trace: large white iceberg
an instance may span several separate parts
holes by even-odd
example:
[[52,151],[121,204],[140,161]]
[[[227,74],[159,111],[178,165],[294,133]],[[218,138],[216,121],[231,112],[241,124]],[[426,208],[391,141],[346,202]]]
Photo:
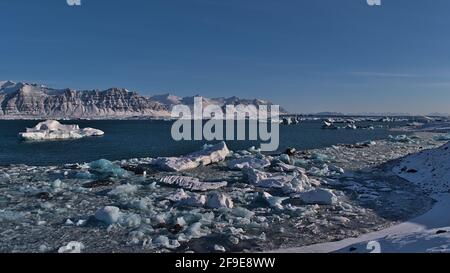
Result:
[[104,132],[100,130],[91,128],[86,128],[80,129],[78,125],[64,125],[55,120],[49,120],[39,123],[33,128],[27,128],[25,132],[19,133],[19,137],[25,140],[41,141],[42,140],[51,140],[74,139],[78,139],[86,137],[97,136],[103,136]]

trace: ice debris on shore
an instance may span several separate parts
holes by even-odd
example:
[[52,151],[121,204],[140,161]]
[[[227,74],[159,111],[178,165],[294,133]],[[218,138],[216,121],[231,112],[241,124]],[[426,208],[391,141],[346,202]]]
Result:
[[[282,155],[265,155],[255,148],[232,152],[223,144],[208,146],[199,152],[173,159],[183,159],[196,164],[179,172],[161,170],[152,158],[123,160],[118,162],[100,160],[85,164],[69,164],[62,166],[16,166],[0,167],[0,206],[0,227],[4,229],[5,244],[0,245],[0,250],[41,251],[42,242],[31,242],[31,238],[43,238],[48,244],[42,251],[52,251],[68,244],[63,234],[70,234],[71,238],[89,238],[86,251],[109,252],[113,251],[150,252],[192,251],[196,252],[213,251],[215,245],[223,246],[227,251],[264,250],[287,244],[308,244],[354,236],[385,223],[374,211],[361,205],[373,207],[378,211],[386,208],[375,207],[402,189],[401,195],[421,207],[424,203],[422,195],[415,195],[396,183],[383,181],[390,178],[373,166],[434,145],[432,139],[418,140],[414,144],[380,140],[370,145],[338,145],[322,149],[297,152],[290,150]],[[409,207],[399,197],[400,202],[386,213]],[[373,175],[380,181],[374,181]]]
[[100,130],[91,128],[86,128],[80,129],[78,125],[64,125],[55,120],[48,120],[43,122],[38,123],[35,127],[26,129],[26,132],[19,133],[19,137],[22,139],[32,141],[58,140],[71,139],[78,139],[88,137],[99,136],[103,136],[104,132]]

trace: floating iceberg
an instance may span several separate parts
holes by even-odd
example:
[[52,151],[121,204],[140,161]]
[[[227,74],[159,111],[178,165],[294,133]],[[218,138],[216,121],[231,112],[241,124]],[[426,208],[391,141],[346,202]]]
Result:
[[212,193],[208,197],[206,205],[207,207],[212,209],[227,208],[233,208],[234,204],[231,198],[227,195],[222,193],[216,192]]
[[348,124],[345,128],[345,129],[356,130],[357,128],[358,127],[354,124]]
[[51,140],[76,139],[87,137],[98,136],[103,136],[104,132],[98,129],[88,128],[80,129],[78,125],[61,125],[58,121],[54,120],[48,120],[38,124],[33,128],[27,128],[25,132],[19,133],[19,136],[21,139],[34,141]]
[[327,121],[323,121],[322,129],[333,129],[331,130],[339,129],[331,122]]

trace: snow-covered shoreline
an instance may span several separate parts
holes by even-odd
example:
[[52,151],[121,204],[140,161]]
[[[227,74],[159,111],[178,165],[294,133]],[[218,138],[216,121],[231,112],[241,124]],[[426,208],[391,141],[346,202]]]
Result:
[[311,245],[302,247],[277,250],[273,252],[294,253],[327,253],[331,252],[350,253],[369,253],[373,251],[373,247],[374,241],[379,247],[379,251],[383,253],[421,253],[450,252],[450,217],[447,216],[450,209],[450,142],[441,147],[429,150],[422,151],[405,157],[401,161],[393,170],[398,176],[420,187],[426,194],[431,196],[436,202],[432,208],[424,214],[407,221],[382,230],[362,235],[356,238],[350,238],[339,241]]

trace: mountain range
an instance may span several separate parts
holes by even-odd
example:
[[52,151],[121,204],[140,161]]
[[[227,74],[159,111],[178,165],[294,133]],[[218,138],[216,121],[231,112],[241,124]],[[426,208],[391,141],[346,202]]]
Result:
[[[43,85],[20,82],[4,81],[0,81],[0,119],[114,119],[141,118],[165,118],[170,117],[170,112],[173,106],[179,104],[184,104],[192,107],[195,96],[182,98],[171,94],[167,94],[151,96],[144,96],[126,89],[120,88],[112,88],[105,90],[83,90],[79,91],[71,89],[55,89]],[[273,105],[270,101],[255,99],[249,100],[236,97],[228,98],[203,98],[203,105],[215,104],[223,107],[226,105],[254,105],[258,107],[260,105]],[[285,109],[280,109],[281,113],[286,113]]]

